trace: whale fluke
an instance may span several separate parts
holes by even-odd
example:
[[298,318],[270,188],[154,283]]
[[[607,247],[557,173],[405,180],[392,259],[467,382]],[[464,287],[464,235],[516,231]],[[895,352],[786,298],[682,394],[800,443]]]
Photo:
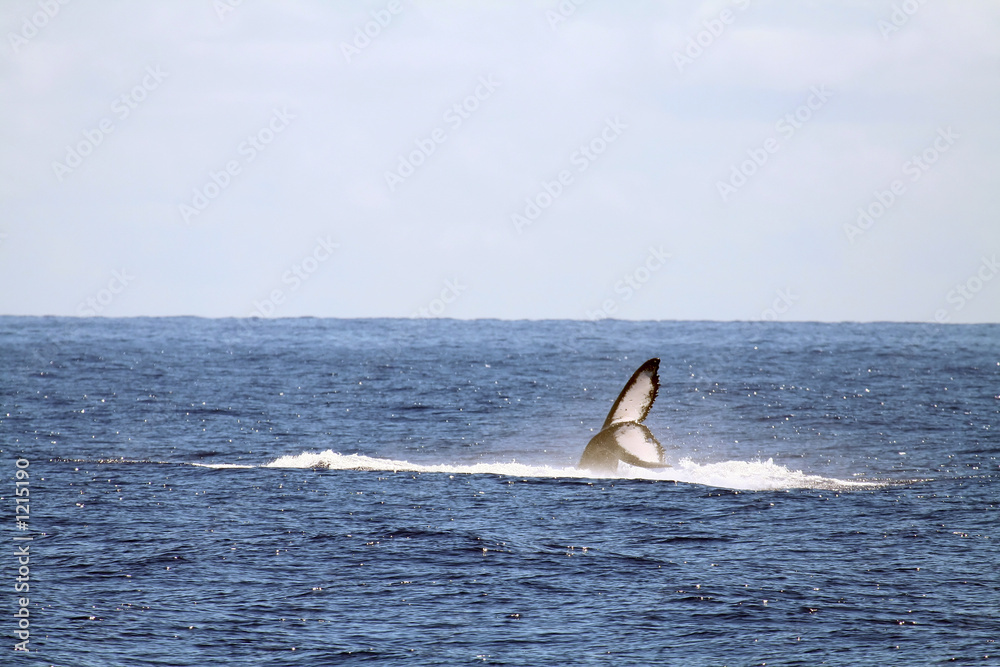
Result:
[[663,448],[642,421],[646,418],[655,400],[659,387],[658,368],[660,359],[655,358],[647,361],[638,368],[625,385],[612,407],[599,433],[591,439],[584,451],[578,467],[597,472],[617,472],[620,462],[643,468],[660,468],[669,467],[664,461]]

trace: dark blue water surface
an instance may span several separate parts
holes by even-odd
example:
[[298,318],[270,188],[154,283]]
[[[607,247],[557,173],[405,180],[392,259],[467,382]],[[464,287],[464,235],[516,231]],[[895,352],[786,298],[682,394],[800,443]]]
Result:
[[[871,665],[1000,664],[1000,325],[952,325],[567,321],[86,319],[0,317],[0,497],[5,508],[0,663],[35,665],[332,665],[344,663],[550,665]],[[654,355],[661,358],[661,391],[646,423],[664,445],[673,468],[651,475],[589,478],[572,467],[633,369]],[[20,531],[15,524],[17,458],[27,460],[30,517]],[[30,545],[30,591],[16,593],[17,549]],[[30,613],[28,654],[15,650],[21,597]]]

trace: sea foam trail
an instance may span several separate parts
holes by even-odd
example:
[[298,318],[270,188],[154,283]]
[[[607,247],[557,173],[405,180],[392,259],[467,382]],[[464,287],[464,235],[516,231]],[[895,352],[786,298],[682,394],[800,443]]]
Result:
[[681,459],[674,467],[661,470],[651,470],[624,465],[618,475],[599,475],[575,468],[530,465],[514,462],[505,462],[466,464],[418,464],[397,460],[370,457],[358,454],[345,455],[329,450],[321,452],[303,452],[299,454],[283,456],[263,466],[274,468],[315,468],[337,470],[356,470],[464,474],[490,474],[520,477],[555,478],[644,479],[687,483],[742,490],[774,490],[807,488],[828,489],[871,488],[882,484],[868,481],[843,480],[807,474],[793,470],[772,461],[730,461],[708,464],[699,464],[687,458]]

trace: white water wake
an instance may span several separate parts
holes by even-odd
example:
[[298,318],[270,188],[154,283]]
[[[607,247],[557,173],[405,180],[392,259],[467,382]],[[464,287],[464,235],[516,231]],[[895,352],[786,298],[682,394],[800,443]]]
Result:
[[601,475],[571,467],[557,467],[508,462],[465,464],[419,464],[398,460],[371,457],[358,454],[345,455],[329,450],[321,452],[303,452],[299,454],[283,456],[263,466],[274,468],[311,468],[337,470],[368,470],[375,471],[465,474],[490,474],[516,477],[555,478],[642,479],[687,483],[741,490],[774,490],[810,488],[828,489],[870,488],[884,484],[878,482],[834,479],[795,471],[772,461],[730,461],[700,465],[688,458],[680,459],[674,467],[661,470],[650,470],[621,464],[622,469],[617,475]]

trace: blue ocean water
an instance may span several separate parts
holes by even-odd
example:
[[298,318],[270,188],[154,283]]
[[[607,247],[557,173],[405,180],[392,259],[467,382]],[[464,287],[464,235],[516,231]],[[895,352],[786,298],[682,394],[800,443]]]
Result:
[[[0,496],[8,514],[2,553],[4,664],[96,666],[117,665],[551,664],[640,665],[1000,665],[1000,486],[1000,325],[960,325],[572,321],[83,319],[1,317],[0,322]],[[664,445],[672,468],[595,478],[573,467],[631,372],[649,357],[660,357],[661,390],[646,424]],[[31,488],[27,530],[15,528],[17,459]],[[30,545],[30,592],[14,593],[18,548]],[[28,653],[14,651],[21,597],[30,613]]]

